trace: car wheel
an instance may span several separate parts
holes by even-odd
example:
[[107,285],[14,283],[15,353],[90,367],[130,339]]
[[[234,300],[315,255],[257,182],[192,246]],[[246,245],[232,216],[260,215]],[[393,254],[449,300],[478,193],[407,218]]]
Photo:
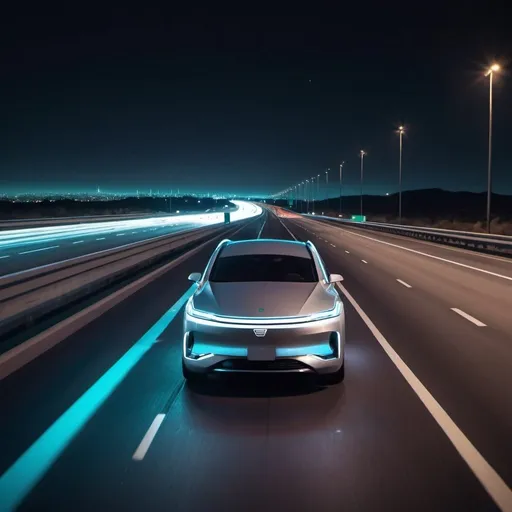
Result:
[[321,385],[333,385],[341,383],[344,379],[344,362],[340,369],[335,372],[328,374],[320,375],[319,380]]
[[206,377],[202,374],[195,372],[191,371],[187,368],[183,362],[182,363],[182,372],[184,379],[188,382],[193,385],[204,381]]

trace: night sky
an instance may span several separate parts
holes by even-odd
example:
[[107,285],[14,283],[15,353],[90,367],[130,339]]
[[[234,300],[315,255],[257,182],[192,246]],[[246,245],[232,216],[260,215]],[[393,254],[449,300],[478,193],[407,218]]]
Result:
[[404,143],[404,189],[439,187],[452,190],[484,191],[486,187],[488,102],[488,79],[483,77],[483,68],[496,59],[506,68],[494,84],[493,191],[512,194],[512,72],[512,42],[505,9],[492,2],[465,3],[462,8],[438,9],[434,3],[409,2],[408,7],[362,3],[320,13],[274,10],[272,16],[203,10],[179,16],[173,9],[125,8],[80,11],[72,1],[65,10],[24,5],[1,14],[0,107],[0,191],[91,190],[133,191],[140,189],[269,194],[331,168],[331,181],[337,179],[339,160],[345,160],[346,193],[358,192],[359,150],[365,148],[365,191],[380,194],[397,190],[399,140],[394,130],[403,122],[408,129]]

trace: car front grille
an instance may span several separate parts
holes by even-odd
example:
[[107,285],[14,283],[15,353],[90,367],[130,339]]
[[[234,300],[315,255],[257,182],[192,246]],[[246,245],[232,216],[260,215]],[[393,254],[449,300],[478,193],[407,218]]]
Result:
[[252,361],[245,359],[229,359],[221,362],[215,366],[214,370],[227,371],[277,371],[311,371],[311,368],[307,365],[299,361],[292,359],[277,359],[273,361]]

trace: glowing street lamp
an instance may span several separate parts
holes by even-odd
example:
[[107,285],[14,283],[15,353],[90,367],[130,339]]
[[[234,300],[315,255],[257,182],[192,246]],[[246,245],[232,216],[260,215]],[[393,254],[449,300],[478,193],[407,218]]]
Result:
[[495,63],[490,66],[485,75],[485,76],[489,76],[489,121],[488,144],[488,173],[487,196],[487,232],[491,233],[490,221],[491,223],[491,205],[492,185],[491,164],[492,142],[492,102],[493,80],[494,73],[498,73],[501,69],[499,64]]

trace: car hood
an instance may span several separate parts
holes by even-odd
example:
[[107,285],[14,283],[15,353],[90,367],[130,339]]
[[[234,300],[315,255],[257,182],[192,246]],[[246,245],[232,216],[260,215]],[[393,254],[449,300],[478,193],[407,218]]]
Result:
[[336,293],[325,289],[320,283],[252,282],[243,283],[206,283],[195,295],[193,300],[196,309],[219,315],[238,317],[281,317],[305,315],[334,308]]

